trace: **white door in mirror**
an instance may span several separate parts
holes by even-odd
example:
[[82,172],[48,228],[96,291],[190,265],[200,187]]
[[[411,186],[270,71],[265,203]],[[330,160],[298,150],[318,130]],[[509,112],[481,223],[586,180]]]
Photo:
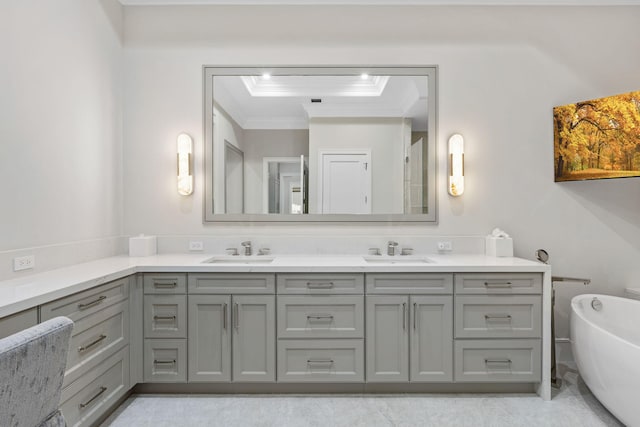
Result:
[[322,158],[322,213],[345,214],[371,214],[371,176],[370,157],[368,153],[355,154],[323,153]]

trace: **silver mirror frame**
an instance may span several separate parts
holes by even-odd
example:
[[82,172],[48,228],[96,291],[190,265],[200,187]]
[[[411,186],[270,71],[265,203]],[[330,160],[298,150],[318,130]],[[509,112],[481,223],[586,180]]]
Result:
[[[284,222],[294,223],[317,222],[357,222],[361,223],[378,222],[413,222],[437,224],[437,146],[438,136],[437,132],[438,66],[266,66],[262,67],[232,66],[225,67],[215,66],[203,66],[203,130],[204,160],[203,223]],[[365,215],[347,214],[214,214],[213,183],[213,75],[245,75],[262,74],[263,70],[274,75],[283,74],[316,75],[329,75],[348,74],[359,75],[365,72],[376,74],[418,76],[423,75],[427,77],[428,93],[427,195],[427,205],[429,212],[425,214],[369,214]]]

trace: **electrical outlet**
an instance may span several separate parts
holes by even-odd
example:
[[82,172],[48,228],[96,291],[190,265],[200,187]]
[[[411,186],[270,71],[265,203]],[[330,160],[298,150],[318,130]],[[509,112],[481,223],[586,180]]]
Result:
[[203,251],[204,249],[204,245],[203,241],[189,241],[189,251]]
[[29,256],[18,257],[14,258],[14,271],[18,271],[22,270],[33,269],[35,266],[35,256],[33,255],[27,255]]
[[441,241],[437,243],[437,247],[438,251],[452,251],[452,242],[450,241]]

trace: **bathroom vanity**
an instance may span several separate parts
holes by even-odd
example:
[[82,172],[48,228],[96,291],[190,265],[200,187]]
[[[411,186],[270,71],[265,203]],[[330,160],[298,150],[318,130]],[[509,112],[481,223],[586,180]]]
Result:
[[536,392],[544,399],[550,399],[548,338],[550,267],[518,258],[495,258],[476,255],[431,256],[427,259],[380,258],[368,261],[361,256],[295,256],[216,258],[187,255],[162,255],[143,258],[113,257],[0,284],[14,293],[0,308],[0,331],[25,327],[61,314],[75,321],[61,408],[70,425],[94,425],[131,391],[152,392],[503,392],[519,391]]

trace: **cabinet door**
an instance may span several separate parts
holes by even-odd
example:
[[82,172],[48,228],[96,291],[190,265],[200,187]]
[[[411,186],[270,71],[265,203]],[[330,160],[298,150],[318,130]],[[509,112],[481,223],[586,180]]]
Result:
[[231,296],[225,295],[189,295],[188,300],[189,326],[188,339],[189,360],[188,367],[188,377],[190,382],[197,382],[204,381],[213,382],[218,381],[227,382],[231,380]]
[[254,296],[250,295],[234,295],[232,299],[233,321],[232,320],[233,330],[232,346],[233,362],[233,382],[275,382],[275,297],[271,295]]
[[372,382],[403,382],[408,381],[409,365],[408,349],[409,325],[409,317],[408,296],[366,296],[366,359],[367,381]]
[[432,381],[437,382],[452,381],[453,375],[453,308],[452,296],[413,296],[410,298],[411,306],[410,370],[410,381],[425,382]]

